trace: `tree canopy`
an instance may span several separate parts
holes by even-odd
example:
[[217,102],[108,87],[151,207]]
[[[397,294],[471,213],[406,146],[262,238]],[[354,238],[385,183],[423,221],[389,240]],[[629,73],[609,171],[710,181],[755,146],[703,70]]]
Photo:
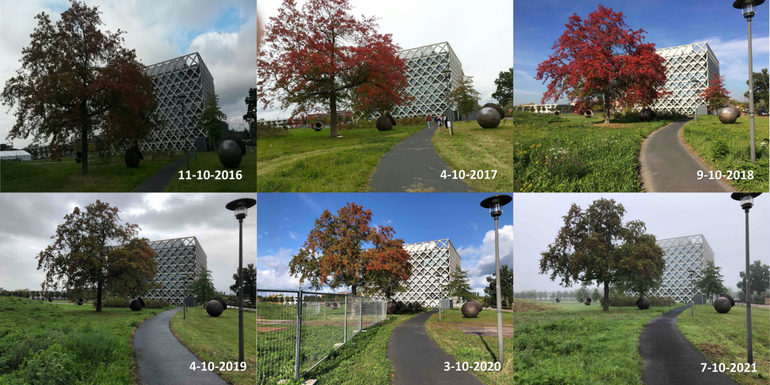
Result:
[[[763,292],[767,291],[770,287],[770,266],[763,264],[758,260],[755,260],[750,266],[751,288],[752,296],[761,296]],[[743,292],[745,293],[745,271],[740,272],[741,281],[737,283],[737,287]]]
[[[754,93],[754,103],[756,108],[763,109],[761,108],[767,109],[770,101],[768,85],[768,69],[764,68],[759,72],[753,72]],[[747,99],[751,97],[748,90],[744,95]],[[749,84],[748,79],[745,84]]]
[[478,102],[481,98],[480,94],[473,86],[473,76],[467,76],[463,73],[462,73],[459,86],[451,90],[448,97],[449,97],[450,102],[456,103],[460,116],[466,115],[466,121],[467,119],[467,115],[478,109]]
[[154,279],[157,269],[154,252],[145,238],[135,238],[139,230],[138,225],[128,223],[120,225],[119,209],[99,200],[83,209],[76,207],[64,217],[64,223],[58,225],[55,235],[51,237],[55,242],[37,255],[38,270],[43,269],[46,273],[46,279],[43,285],[44,291],[49,287],[56,289],[61,285],[68,290],[79,291],[86,291],[96,287],[97,312],[101,312],[101,301],[105,292],[111,295],[123,297],[140,295],[155,287]]
[[664,86],[666,82],[664,59],[656,53],[654,44],[644,42],[644,29],[632,30],[625,22],[623,13],[599,5],[597,10],[589,14],[585,20],[576,14],[569,18],[565,31],[552,47],[555,51],[548,59],[538,65],[536,79],[545,82],[550,81],[540,103],[553,99],[555,103],[563,96],[574,102],[576,111],[580,113],[598,101],[603,107],[605,117],[604,122],[609,124],[611,110],[616,106],[622,108],[648,105],[665,94]]
[[221,111],[219,104],[219,98],[217,94],[213,94],[208,96],[204,106],[204,109],[198,122],[207,134],[211,144],[216,149],[223,138],[223,122],[227,119],[227,115]]
[[701,97],[706,103],[709,110],[717,110],[725,106],[729,99],[728,97],[729,93],[724,86],[724,75],[722,76],[712,76],[709,81],[709,86],[702,92]]
[[[508,267],[508,265],[500,265],[500,271],[501,279],[500,283],[501,289],[501,301],[502,301],[509,306],[512,304],[513,296],[513,270]],[[484,290],[485,294],[491,297],[496,301],[496,272],[485,278],[489,285]]]
[[447,297],[451,297],[455,296],[467,299],[471,297],[471,288],[468,280],[467,271],[457,269],[451,272],[450,274],[448,283],[444,287]]
[[500,106],[504,106],[513,101],[513,66],[507,71],[500,71],[498,78],[494,82],[496,86],[496,91],[492,95],[493,98],[497,100]]
[[707,297],[713,300],[713,295],[719,295],[727,290],[723,283],[723,277],[720,272],[721,267],[715,266],[713,262],[709,261],[707,263],[707,267],[701,271],[702,277],[697,281],[694,284],[698,291],[702,293]]
[[[256,269],[254,264],[248,264],[247,267],[243,268],[244,274],[244,279],[243,283],[244,291],[244,298],[251,301],[252,303],[256,303]],[[233,276],[234,284],[230,286],[230,290],[235,293],[236,296],[239,296],[238,285],[239,276],[239,272],[237,271]]]
[[247,107],[247,113],[242,116],[243,120],[248,123],[249,127],[250,137],[256,137],[256,130],[257,122],[256,109],[257,105],[256,88],[250,88],[247,96],[244,101]]
[[197,303],[202,304],[214,298],[217,294],[211,275],[211,271],[207,269],[202,269],[197,271],[194,280],[189,287],[190,292],[194,297]]

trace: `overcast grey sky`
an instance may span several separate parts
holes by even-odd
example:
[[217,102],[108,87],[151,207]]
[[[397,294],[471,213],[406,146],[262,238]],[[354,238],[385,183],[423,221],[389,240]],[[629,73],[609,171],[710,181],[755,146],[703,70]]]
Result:
[[[136,50],[138,58],[144,65],[150,65],[196,51],[200,53],[214,80],[216,92],[219,96],[222,110],[227,116],[227,121],[231,128],[237,130],[243,122],[242,116],[246,113],[245,99],[249,88],[256,86],[256,10],[254,0],[190,0],[156,1],[84,0],[88,6],[98,5],[101,12],[102,29],[115,32],[119,29],[126,32],[123,36],[125,40],[124,47]],[[53,23],[59,20],[62,12],[69,8],[69,0],[0,0],[0,87],[4,87],[6,81],[13,76],[18,68],[23,48],[29,46],[31,33],[38,24],[34,17],[42,12],[49,14]],[[0,142],[6,143],[6,136],[15,122],[14,116],[8,113],[8,107],[0,104]],[[30,140],[15,139],[14,146],[22,149]]]
[[[721,267],[725,285],[737,290],[736,284],[740,279],[739,272],[745,270],[745,252],[744,213],[737,202],[732,200],[728,193],[664,193],[642,194],[638,193],[614,194],[563,193],[558,194],[523,193],[514,195],[514,288],[517,292],[527,290],[549,291],[566,290],[559,285],[560,279],[551,282],[548,274],[538,275],[540,254],[555,238],[563,223],[562,217],[567,213],[571,204],[575,203],[585,210],[594,200],[602,197],[622,203],[626,210],[624,221],[639,219],[646,224],[648,232],[660,239],[702,234],[713,250],[716,265]],[[750,212],[751,261],[760,260],[764,264],[769,264],[770,233],[768,228],[770,217],[770,200],[766,194],[755,199],[755,206]],[[580,288],[574,285],[568,290]]]
[[[364,0],[350,0],[353,7],[352,14],[360,20],[362,14],[367,17],[376,16],[380,18],[378,32],[392,34],[394,43],[402,49],[408,49],[448,41],[461,63],[466,75],[473,76],[474,86],[481,94],[481,103],[494,102],[491,97],[496,88],[494,81],[501,72],[513,67],[513,2],[509,0],[489,0],[482,2],[469,2],[458,0],[425,0],[421,1],[405,0],[393,0],[385,2]],[[257,11],[264,25],[269,24],[269,17],[276,16],[283,0],[257,0]],[[257,112],[259,117],[268,120],[290,117],[292,110],[280,111],[277,107],[268,111],[260,109],[263,104],[259,103]],[[305,1],[297,0],[297,7],[301,9]]]
[[[225,205],[232,200],[245,197],[254,197],[255,194],[176,194],[169,193],[147,194],[136,193],[96,194],[82,194],[78,193],[54,194],[2,193],[0,197],[0,286],[7,290],[24,289],[39,290],[44,278],[44,272],[37,269],[36,255],[51,243],[57,226],[63,222],[63,217],[77,206],[82,208],[98,199],[120,209],[123,223],[139,224],[141,230],[139,235],[152,241],[175,238],[195,236],[207,255],[207,268],[212,271],[213,280],[217,290],[229,293],[238,264],[238,221]],[[243,224],[243,265],[256,262],[256,219],[255,210],[251,209]]]

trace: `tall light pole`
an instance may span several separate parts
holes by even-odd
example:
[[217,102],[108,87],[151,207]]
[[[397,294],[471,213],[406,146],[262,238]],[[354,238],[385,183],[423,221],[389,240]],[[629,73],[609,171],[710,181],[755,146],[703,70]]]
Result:
[[229,210],[234,211],[236,219],[239,221],[239,259],[238,280],[239,304],[239,362],[244,362],[244,352],[243,305],[243,284],[244,272],[242,267],[243,263],[242,236],[242,226],[243,220],[247,215],[248,209],[256,204],[256,200],[251,198],[242,198],[230,202],[225,206]]
[[745,283],[745,295],[747,310],[747,355],[749,364],[753,364],[752,334],[751,323],[751,307],[750,272],[749,238],[749,211],[753,206],[754,198],[762,194],[760,193],[732,193],[731,196],[732,199],[740,202],[741,207],[745,213],[745,232],[746,236],[745,243],[746,260]]
[[747,19],[748,27],[748,53],[749,75],[749,97],[750,139],[751,163],[754,164],[756,159],[755,148],[755,136],[754,113],[754,90],[753,79],[752,46],[751,20],[756,12],[756,6],[761,5],[766,0],[736,0],[733,4],[733,8],[742,9],[743,16]]
[[495,254],[496,276],[496,294],[497,316],[498,351],[498,362],[503,364],[503,344],[502,323],[501,300],[500,271],[499,246],[498,224],[498,220],[502,212],[502,207],[512,201],[512,196],[508,195],[496,195],[485,199],[481,202],[481,206],[488,209],[495,222]]

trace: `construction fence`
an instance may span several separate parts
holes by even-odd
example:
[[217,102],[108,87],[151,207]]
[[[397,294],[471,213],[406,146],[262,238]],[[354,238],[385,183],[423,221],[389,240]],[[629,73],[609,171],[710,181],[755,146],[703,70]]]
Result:
[[312,292],[299,290],[279,290],[257,289],[256,315],[257,319],[257,384],[272,384],[283,379],[298,379],[319,364],[332,352],[350,341],[356,334],[365,331],[367,327],[380,323],[386,319],[387,304],[385,300],[342,294]]

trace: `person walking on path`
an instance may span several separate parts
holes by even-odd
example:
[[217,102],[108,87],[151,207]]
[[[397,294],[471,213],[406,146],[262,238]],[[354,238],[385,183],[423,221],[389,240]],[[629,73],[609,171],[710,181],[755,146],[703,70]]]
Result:
[[431,123],[432,120],[430,115],[427,115],[426,118],[427,125],[430,130],[432,128]]
[[447,119],[445,114],[443,114],[442,117],[442,126],[445,128],[447,128],[447,123],[446,125]]
[[436,124],[437,130],[439,127],[439,119],[438,115],[437,115],[433,117],[434,121],[434,123]]

